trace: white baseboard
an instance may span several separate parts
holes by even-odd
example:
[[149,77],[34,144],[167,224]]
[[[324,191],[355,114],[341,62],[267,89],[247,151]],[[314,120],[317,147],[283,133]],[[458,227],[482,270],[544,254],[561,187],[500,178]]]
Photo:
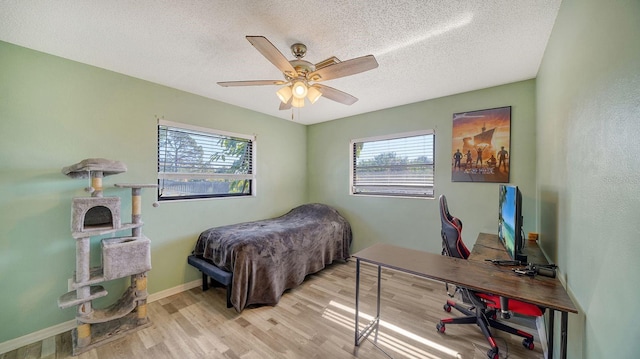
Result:
[[[26,335],[0,343],[0,355],[19,348],[71,330],[76,327],[77,324],[75,319],[73,319]],[[201,285],[202,281],[200,280],[195,280],[184,284],[158,292],[149,295],[147,299],[149,303],[186,291]]]
[[200,286],[203,280],[196,280],[191,282],[190,282],[179,285],[175,287],[171,288],[158,292],[149,295],[147,299],[148,302],[152,302],[174,295],[191,289]]

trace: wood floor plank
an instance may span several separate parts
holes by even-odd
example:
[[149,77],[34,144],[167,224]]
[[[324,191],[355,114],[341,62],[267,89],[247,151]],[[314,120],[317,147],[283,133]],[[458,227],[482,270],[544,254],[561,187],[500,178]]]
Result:
[[40,357],[42,359],[55,359],[55,355],[56,347],[55,337],[50,337],[42,341],[42,345]]
[[0,359],[17,359],[17,357],[18,349],[14,350],[13,351],[1,354],[0,355]]
[[17,358],[22,359],[39,359],[41,354],[42,348],[42,342],[36,342],[38,343],[33,343],[19,349],[18,350],[17,354]]

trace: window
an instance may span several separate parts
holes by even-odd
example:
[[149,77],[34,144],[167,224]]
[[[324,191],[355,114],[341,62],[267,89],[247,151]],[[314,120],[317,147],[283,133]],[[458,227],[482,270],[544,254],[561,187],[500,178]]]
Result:
[[361,139],[352,140],[350,145],[351,157],[351,194],[358,195],[368,195],[434,198],[434,134],[432,130]]
[[158,125],[158,201],[204,198],[248,196],[255,194],[255,136],[250,136],[230,133],[159,120]]

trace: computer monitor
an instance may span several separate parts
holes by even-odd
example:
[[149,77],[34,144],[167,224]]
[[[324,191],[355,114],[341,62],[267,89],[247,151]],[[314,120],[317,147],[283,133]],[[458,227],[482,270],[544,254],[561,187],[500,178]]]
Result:
[[522,211],[522,196],[517,186],[513,185],[499,185],[499,216],[498,235],[500,240],[511,258],[511,259],[526,262],[527,258],[523,251],[524,249],[524,243],[522,227],[523,220]]

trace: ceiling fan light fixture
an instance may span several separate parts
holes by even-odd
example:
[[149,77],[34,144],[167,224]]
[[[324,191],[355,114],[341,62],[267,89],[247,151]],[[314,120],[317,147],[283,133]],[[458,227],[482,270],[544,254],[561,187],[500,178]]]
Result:
[[293,107],[299,108],[304,107],[305,103],[305,101],[304,97],[302,98],[298,98],[294,96],[291,103]]
[[302,81],[298,81],[293,84],[292,89],[293,97],[299,99],[303,99],[306,97],[308,90],[306,84]]
[[290,86],[285,86],[278,90],[276,94],[283,103],[287,103],[292,96],[292,90]]
[[313,104],[322,96],[322,94],[316,87],[312,86],[308,88],[308,92],[307,97],[310,101],[312,105]]

